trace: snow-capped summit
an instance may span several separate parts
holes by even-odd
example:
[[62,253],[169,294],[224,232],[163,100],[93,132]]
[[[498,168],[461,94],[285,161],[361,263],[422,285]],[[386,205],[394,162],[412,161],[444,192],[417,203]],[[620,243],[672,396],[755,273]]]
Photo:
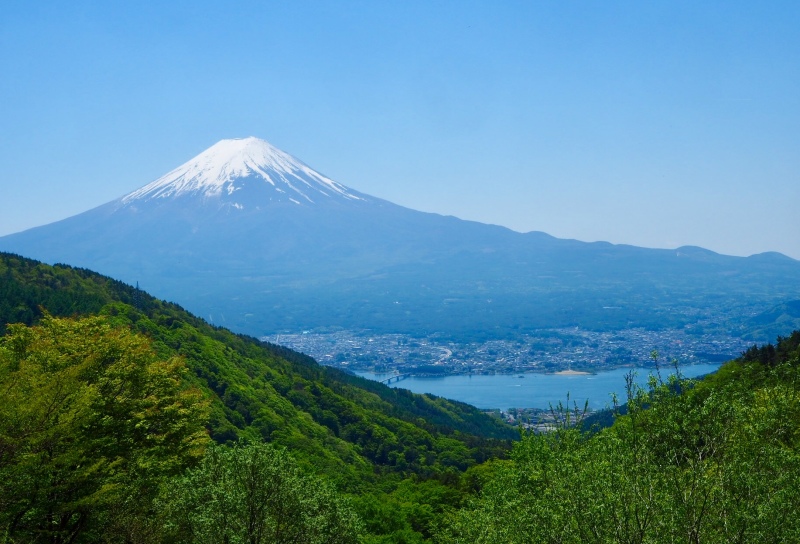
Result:
[[121,198],[122,205],[157,199],[165,199],[191,195],[223,199],[239,209],[247,204],[237,202],[238,192],[255,193],[268,200],[312,204],[324,199],[364,200],[361,195],[315,171],[298,159],[255,137],[238,139],[226,139],[220,141],[187,162],[151,183]]

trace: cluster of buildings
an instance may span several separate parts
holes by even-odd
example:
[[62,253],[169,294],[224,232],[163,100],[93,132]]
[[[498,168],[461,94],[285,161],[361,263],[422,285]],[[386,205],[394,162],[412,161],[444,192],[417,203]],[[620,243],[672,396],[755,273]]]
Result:
[[283,334],[262,339],[308,354],[322,364],[346,369],[379,373],[393,372],[423,375],[440,374],[541,372],[574,371],[597,371],[630,366],[653,366],[655,355],[660,364],[669,365],[676,361],[683,365],[724,361],[739,356],[749,345],[743,339],[717,332],[695,334],[683,329],[652,330],[636,329],[602,332],[571,328],[542,330],[510,340],[491,340],[460,343],[434,336],[420,338],[399,334],[371,334],[367,332],[346,331],[319,333],[310,331],[297,334]]

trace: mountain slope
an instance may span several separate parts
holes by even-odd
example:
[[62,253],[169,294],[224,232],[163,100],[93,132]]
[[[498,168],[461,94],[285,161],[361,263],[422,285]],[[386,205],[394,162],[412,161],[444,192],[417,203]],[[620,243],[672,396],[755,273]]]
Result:
[[59,222],[0,238],[0,249],[51,262],[90,268],[132,284],[137,282],[158,296],[178,302],[210,321],[258,336],[276,332],[332,327],[418,334],[436,332],[462,337],[472,335],[504,336],[538,328],[577,326],[596,329],[681,327],[712,315],[739,320],[719,325],[729,330],[739,326],[749,307],[777,304],[800,297],[800,262],[772,253],[743,258],[726,256],[692,247],[664,250],[557,239],[540,232],[522,234],[501,227],[411,210],[344,187],[261,139],[224,140],[159,179],[115,201]]
[[507,447],[505,440],[516,437],[518,433],[470,406],[427,395],[423,396],[371,382],[319,365],[307,356],[210,326],[176,306],[158,300],[137,289],[89,271],[63,266],[54,267],[13,255],[0,253],[0,324],[12,322],[35,323],[45,310],[57,316],[100,314],[117,325],[148,335],[160,357],[182,356],[193,374],[188,379],[212,400],[210,431],[214,439],[223,443],[240,437],[286,445],[310,466],[337,479],[341,487],[355,489],[374,478],[375,473],[434,475],[452,466],[462,470],[491,456],[501,455]]
[[790,300],[769,309],[750,318],[746,324],[748,332],[745,339],[762,342],[766,339],[786,335],[788,331],[800,330],[800,300]]

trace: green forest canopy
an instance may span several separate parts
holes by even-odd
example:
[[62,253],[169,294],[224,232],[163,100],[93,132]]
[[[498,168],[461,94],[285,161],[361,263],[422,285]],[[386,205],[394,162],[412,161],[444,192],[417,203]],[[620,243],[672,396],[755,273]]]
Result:
[[[135,289],[87,271],[48,266],[14,256],[0,255],[0,321],[7,324],[0,348],[0,542],[282,542],[556,542],[794,542],[800,540],[800,456],[800,331],[771,345],[754,347],[703,381],[675,380],[629,391],[628,414],[617,416],[611,427],[587,432],[566,424],[548,434],[524,434],[504,461],[514,431],[461,403],[391,389],[320,366],[299,354],[210,326],[175,305],[161,302]],[[293,503],[294,516],[279,508]],[[271,494],[284,498],[276,502],[263,499]]]

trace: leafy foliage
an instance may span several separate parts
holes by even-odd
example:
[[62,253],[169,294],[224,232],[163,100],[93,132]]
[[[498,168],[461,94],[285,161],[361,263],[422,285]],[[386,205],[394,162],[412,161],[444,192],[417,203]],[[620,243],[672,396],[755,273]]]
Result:
[[105,527],[112,509],[132,494],[139,499],[152,498],[160,479],[177,474],[201,456],[207,438],[203,425],[208,409],[198,390],[181,385],[186,365],[178,358],[159,360],[144,338],[110,326],[103,318],[89,318],[77,321],[46,316],[38,327],[12,325],[6,337],[0,338],[0,529],[11,541],[40,539],[52,542],[70,542],[83,533]]
[[[20,318],[27,326],[39,323],[48,311],[56,315],[100,314],[103,325],[137,338],[143,338],[160,361],[180,361],[187,370],[181,374],[180,387],[199,392],[208,404],[207,430],[212,439],[221,444],[265,442],[288,449],[302,472],[320,475],[338,490],[370,499],[354,501],[354,507],[386,542],[405,539],[419,540],[432,533],[433,513],[442,511],[441,496],[450,496],[446,504],[461,504],[460,480],[462,472],[488,459],[505,456],[517,431],[465,404],[391,388],[322,366],[304,355],[209,325],[176,305],[160,301],[139,290],[91,272],[59,265],[52,267],[13,255],[0,254],[1,324]],[[149,499],[135,500],[133,491],[130,497],[116,497],[118,514],[114,530],[123,540],[149,542],[158,540],[163,520],[136,512],[136,504],[153,504]],[[429,507],[407,507],[409,494],[430,502]],[[394,522],[382,525],[369,516],[388,514]],[[415,491],[418,486],[443,492],[430,494]],[[387,512],[373,506],[377,503],[394,506]],[[152,497],[155,487],[150,486],[145,497]]]
[[222,542],[234,544],[356,544],[360,530],[360,523],[354,512],[340,496],[325,482],[303,473],[285,451],[266,444],[237,444],[231,447],[216,446],[209,449],[200,466],[190,470],[170,488],[165,503],[171,519],[172,535],[176,542],[216,544]]
[[438,537],[441,542],[531,543],[536,542],[796,542],[800,537],[800,421],[800,364],[794,341],[783,339],[775,350],[788,355],[777,363],[741,360],[726,364],[718,374],[698,382],[674,379],[665,384],[652,377],[648,391],[629,387],[628,414],[618,416],[613,426],[591,435],[567,424],[545,435],[527,434],[514,449],[511,463],[485,487],[484,491],[470,506],[452,515]]
[[[207,324],[174,304],[161,302],[141,291],[91,272],[58,265],[54,267],[12,255],[0,253],[0,275],[7,279],[2,282],[4,308],[13,309],[0,314],[0,323],[13,322],[13,316],[23,315],[25,324],[35,324],[44,310],[58,316],[100,312],[116,325],[128,328],[148,336],[161,357],[182,356],[192,373],[186,378],[211,400],[210,435],[220,443],[246,438],[274,442],[299,451],[324,472],[339,473],[349,482],[361,480],[374,472],[373,464],[381,467],[380,472],[422,473],[432,476],[450,466],[464,468],[502,453],[518,433],[469,405],[387,387],[322,366],[306,356]],[[465,446],[455,458],[451,453],[443,466],[437,466],[436,448],[452,449],[445,437],[455,439]]]
[[[800,331],[774,344],[754,347],[713,375],[699,381],[652,378],[648,389],[637,389],[630,380],[626,410],[617,410],[612,426],[587,432],[574,423],[583,413],[562,409],[564,425],[546,434],[525,433],[507,461],[503,459],[514,431],[461,403],[387,387],[320,366],[301,354],[211,326],[173,304],[161,302],[133,288],[92,273],[0,254],[0,322],[9,324],[0,347],[0,542],[355,542],[373,544],[439,542],[800,542]],[[76,319],[50,317],[54,315],[100,315]],[[209,436],[218,443],[202,457]]]
[[779,337],[776,345],[769,343],[761,346],[753,345],[749,349],[742,353],[741,360],[748,361],[756,361],[764,365],[773,367],[777,365],[785,363],[792,357],[800,356],[800,331],[794,331],[789,337]]

